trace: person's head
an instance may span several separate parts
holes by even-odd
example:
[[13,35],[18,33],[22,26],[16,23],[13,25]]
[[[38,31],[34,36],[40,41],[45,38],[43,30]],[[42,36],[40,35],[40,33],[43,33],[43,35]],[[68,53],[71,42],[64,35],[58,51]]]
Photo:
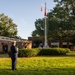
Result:
[[16,41],[13,41],[12,44],[13,45],[15,46],[16,45]]

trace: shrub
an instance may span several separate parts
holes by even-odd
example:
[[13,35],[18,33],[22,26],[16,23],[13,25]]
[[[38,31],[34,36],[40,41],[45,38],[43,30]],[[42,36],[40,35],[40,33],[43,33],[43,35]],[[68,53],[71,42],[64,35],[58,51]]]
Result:
[[30,57],[37,56],[38,52],[39,52],[38,48],[35,48],[31,49],[19,49],[19,55],[17,56],[22,57]]
[[4,51],[1,51],[0,54],[4,54]]
[[[39,55],[37,56],[44,55],[42,56],[46,55],[45,56],[49,55],[47,56],[54,55],[66,55],[66,53],[70,52],[70,49],[66,48],[34,48],[30,49],[19,49],[19,53],[18,56],[21,57],[33,57]],[[9,56],[11,55],[10,51],[9,54],[8,52]]]
[[9,50],[8,53],[9,57],[11,57],[11,52]]
[[70,49],[66,48],[45,48],[47,49],[43,48],[45,49],[40,49],[40,51],[38,55],[66,55],[66,53],[70,52]]

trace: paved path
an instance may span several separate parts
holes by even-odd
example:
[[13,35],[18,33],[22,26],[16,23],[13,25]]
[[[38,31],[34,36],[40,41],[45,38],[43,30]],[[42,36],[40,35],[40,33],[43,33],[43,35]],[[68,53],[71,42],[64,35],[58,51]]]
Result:
[[6,58],[10,56],[7,54],[0,54],[0,58]]

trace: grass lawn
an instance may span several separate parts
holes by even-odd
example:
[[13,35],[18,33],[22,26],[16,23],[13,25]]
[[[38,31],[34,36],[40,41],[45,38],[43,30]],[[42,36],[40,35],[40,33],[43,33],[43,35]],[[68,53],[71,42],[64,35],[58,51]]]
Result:
[[11,68],[11,59],[9,58],[0,58],[0,75],[75,75],[75,56],[59,56],[61,57],[55,56],[57,57],[38,57],[24,58],[18,58],[17,67],[18,70],[12,71]]

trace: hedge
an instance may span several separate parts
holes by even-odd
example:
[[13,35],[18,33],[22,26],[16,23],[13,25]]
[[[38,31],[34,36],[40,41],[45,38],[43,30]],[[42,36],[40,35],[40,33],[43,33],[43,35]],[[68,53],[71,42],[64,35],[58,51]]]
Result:
[[0,54],[4,54],[6,52],[2,51],[1,50]]
[[70,49],[66,48],[47,48],[45,49],[40,49],[40,51],[38,55],[66,55],[66,53],[70,52]]
[[66,48],[40,48],[42,49],[37,48],[34,48],[30,49],[19,49],[19,55],[17,56],[22,57],[30,57],[43,55],[41,56],[46,56],[49,55],[47,56],[52,55],[66,55],[66,53],[70,52],[70,49]]
[[17,56],[22,57],[28,57],[37,56],[38,55],[39,49],[37,48],[34,48],[30,49],[19,49],[19,55]]

